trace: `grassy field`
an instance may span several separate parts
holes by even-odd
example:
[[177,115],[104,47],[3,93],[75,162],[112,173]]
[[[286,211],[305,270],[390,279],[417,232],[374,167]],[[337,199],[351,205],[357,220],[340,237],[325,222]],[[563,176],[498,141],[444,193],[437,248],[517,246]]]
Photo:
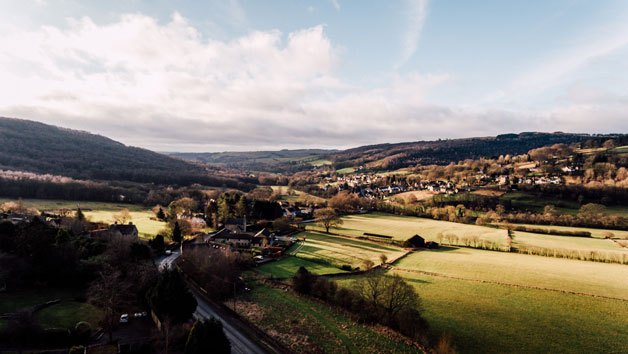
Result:
[[435,277],[418,274],[399,272],[416,287],[423,301],[424,313],[431,326],[434,338],[444,331],[450,333],[459,353],[624,353],[628,351],[628,341],[626,341],[626,328],[628,328],[628,303],[624,301],[603,299],[562,293]]
[[512,224],[517,225],[547,230],[547,229],[551,229],[569,231],[586,231],[591,233],[591,237],[596,238],[604,238],[605,234],[609,232],[613,234],[613,237],[623,237],[628,238],[628,231],[620,230],[599,229],[591,228],[580,227],[562,226],[544,225],[522,224]]
[[426,200],[432,198],[436,193],[425,190],[422,190],[418,191],[412,191],[396,194],[388,198],[394,198],[392,199],[401,198],[405,200],[406,202],[410,196],[413,195],[415,196],[416,200],[420,201],[422,200]]
[[310,271],[316,274],[331,274],[345,272],[340,269],[343,265],[349,265],[353,268],[362,266],[362,262],[367,259],[373,261],[375,265],[380,263],[380,255],[385,254],[391,260],[400,257],[404,252],[401,248],[379,244],[374,242],[352,239],[345,237],[335,236],[313,231],[307,231],[294,236],[300,238],[306,237],[303,247],[294,246],[298,251],[291,257],[287,257],[279,261],[264,264],[258,268],[260,272],[280,278],[290,277],[294,275],[300,266],[304,266]]
[[263,285],[254,287],[246,300],[238,302],[237,306],[238,312],[287,346],[295,352],[323,353],[414,353],[416,349],[382,334],[370,327],[355,323],[345,315],[336,312],[324,304],[302,297],[297,296],[291,292]]
[[610,240],[596,238],[548,235],[533,233],[518,231],[514,231],[514,245],[525,245],[542,247],[547,248],[557,248],[574,250],[593,251],[609,251],[626,252],[626,250]]
[[[148,209],[141,205],[118,203],[93,202],[77,201],[53,200],[31,199],[24,199],[23,202],[26,208],[35,208],[41,211],[50,211],[55,209],[66,208],[76,210],[78,206],[84,211],[94,210],[118,212],[120,210],[124,208],[128,209],[130,211],[144,211]],[[0,198],[0,204],[7,202],[18,202],[14,199]]]
[[101,315],[101,311],[95,307],[87,303],[71,301],[65,301],[44,309],[36,313],[36,319],[40,322],[43,327],[56,328],[74,328],[77,322],[84,321],[91,323],[92,327],[96,328]]
[[338,174],[348,174],[353,173],[355,172],[355,168],[349,167],[341,169],[340,169],[335,172]]
[[419,270],[451,277],[482,280],[526,286],[530,286],[603,296],[620,298],[628,300],[628,267],[624,265],[592,262],[500,252],[463,248],[443,247],[438,250],[415,252],[395,263],[397,267]]
[[[121,209],[128,209],[132,218],[131,221],[137,226],[140,238],[153,238],[159,231],[163,230],[166,226],[165,222],[150,219],[155,217],[154,213],[149,208],[139,205],[119,203],[87,202],[53,200],[23,199],[24,205],[28,208],[35,208],[41,211],[51,211],[56,209],[65,208],[75,210],[80,207],[88,219],[95,222],[99,222],[114,223],[113,214],[119,213]],[[17,200],[0,198],[0,204],[11,201],[14,202]]]
[[309,162],[311,166],[318,167],[326,165],[331,165],[332,162],[330,160],[326,159],[319,159]]
[[36,313],[36,318],[44,327],[67,328],[73,328],[76,323],[80,321],[88,321],[95,327],[100,317],[100,311],[93,306],[86,303],[76,301],[75,299],[84,295],[82,290],[54,289],[45,288],[40,291],[30,290],[11,291],[0,293],[0,314],[11,312],[25,311],[33,306],[53,300],[60,299],[60,303],[42,310]]
[[345,272],[337,268],[327,264],[314,262],[303,258],[295,257],[287,257],[279,261],[267,263],[257,268],[258,271],[264,274],[278,278],[287,278],[293,276],[301,266],[306,267],[309,271],[319,275],[340,273]]
[[[278,191],[281,195],[279,201],[294,202],[300,201],[303,202],[324,203],[327,200],[295,189],[291,189],[286,186],[270,186],[274,191]],[[291,191],[289,194],[289,190]]]
[[[401,216],[381,213],[370,213],[359,215],[350,215],[342,218],[343,224],[336,228],[332,228],[330,231],[335,233],[354,236],[362,236],[364,232],[372,233],[391,236],[397,240],[406,240],[417,234],[428,240],[438,241],[438,234],[455,234],[458,236],[475,236],[498,243],[504,243],[507,235],[505,230],[498,229],[487,227],[421,218]],[[321,230],[321,227],[317,225],[308,225],[308,229]]]
[[[150,210],[144,210],[142,211],[130,211],[131,221],[137,227],[140,238],[152,238],[158,233],[166,228],[166,222],[155,220],[155,214]],[[119,210],[114,211],[96,210],[88,211],[84,213],[87,218],[92,221],[105,222],[110,224],[114,223],[114,219],[113,215],[119,212]]]
[[394,259],[400,257],[404,252],[401,248],[379,244],[378,243],[325,234],[320,232],[308,231],[296,235],[299,238],[306,237],[305,245],[295,255],[300,258],[323,260],[333,266],[340,267],[343,265],[349,265],[353,267],[359,267],[364,260],[371,260],[376,264],[380,264],[380,255],[385,254],[388,259]]
[[[429,272],[425,274],[403,271],[393,271],[402,276],[414,286],[421,297],[424,314],[431,327],[431,337],[436,339],[445,331],[450,334],[459,353],[623,353],[628,351],[627,331],[628,321],[628,266],[577,261],[470,249],[444,248],[438,251],[424,251],[415,253],[397,262],[396,266]],[[341,285],[350,286],[355,277],[347,277],[338,281]],[[564,292],[571,292],[620,298],[625,300],[603,298]],[[533,287],[545,288],[554,290],[533,289]]]

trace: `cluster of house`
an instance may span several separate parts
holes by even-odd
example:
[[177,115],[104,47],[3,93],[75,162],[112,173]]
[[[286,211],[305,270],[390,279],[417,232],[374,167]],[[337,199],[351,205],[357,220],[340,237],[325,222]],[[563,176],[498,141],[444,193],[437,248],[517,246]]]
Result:
[[20,223],[25,222],[31,221],[34,216],[35,215],[17,213],[11,212],[7,212],[9,213],[0,213],[0,222],[8,221],[16,225]]
[[94,238],[107,238],[118,234],[125,237],[137,240],[139,237],[137,226],[130,222],[127,224],[118,224],[116,221],[113,225],[109,225],[102,223],[91,223],[93,227],[90,231],[86,231],[86,236]]
[[247,227],[246,218],[239,219],[237,218],[229,218],[225,223],[224,228],[217,232],[201,236],[200,239],[203,243],[210,244],[222,244],[229,245],[236,248],[255,248],[261,250],[263,255],[276,256],[281,256],[287,246],[297,241],[288,235],[278,235],[265,228],[257,231],[247,231]]
[[283,212],[283,216],[290,217],[311,217],[314,209],[310,206],[305,206],[292,205],[287,202],[280,202],[281,207]]
[[404,181],[397,183],[392,183],[386,186],[374,186],[373,184],[382,180],[382,176],[365,174],[358,174],[354,175],[341,177],[337,180],[341,183],[338,190],[347,190],[352,193],[356,193],[362,197],[370,199],[381,199],[393,195],[409,191],[414,191],[425,190],[433,192],[452,195],[469,191],[468,185],[458,186],[450,181],[444,181],[440,180],[415,182],[409,184]]

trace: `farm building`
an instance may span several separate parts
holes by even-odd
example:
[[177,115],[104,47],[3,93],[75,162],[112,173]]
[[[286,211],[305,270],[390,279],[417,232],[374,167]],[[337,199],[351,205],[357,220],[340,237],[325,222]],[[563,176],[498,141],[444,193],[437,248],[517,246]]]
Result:
[[420,248],[425,247],[425,239],[418,235],[415,235],[413,236],[404,243],[409,247]]

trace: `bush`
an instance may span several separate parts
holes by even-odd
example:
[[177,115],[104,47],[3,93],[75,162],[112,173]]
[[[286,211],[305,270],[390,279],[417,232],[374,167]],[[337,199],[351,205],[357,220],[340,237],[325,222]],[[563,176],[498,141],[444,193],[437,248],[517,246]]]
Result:
[[294,290],[299,293],[308,295],[311,294],[313,282],[315,281],[316,277],[311,273],[304,267],[300,267],[294,277],[292,281]]

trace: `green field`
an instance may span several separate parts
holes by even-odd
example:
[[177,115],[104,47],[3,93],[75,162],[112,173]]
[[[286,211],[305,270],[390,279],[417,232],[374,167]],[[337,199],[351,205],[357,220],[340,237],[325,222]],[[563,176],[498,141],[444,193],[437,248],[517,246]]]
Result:
[[395,263],[397,267],[420,270],[426,272],[439,274],[445,276],[488,281],[526,286],[532,286],[602,296],[621,298],[628,300],[628,266],[623,265],[526,255],[513,253],[497,252],[466,248],[443,247],[438,250],[434,250],[415,252]]
[[300,297],[291,292],[263,285],[258,285],[253,288],[245,302],[239,302],[236,308],[238,312],[295,352],[322,353],[413,353],[417,350],[401,342],[393,340],[370,327],[353,322],[348,316],[337,312],[322,303],[304,297]]
[[297,257],[286,257],[278,261],[267,263],[258,267],[257,270],[262,273],[277,278],[288,278],[293,276],[301,266],[305,267],[311,272],[321,275],[328,274],[342,273],[343,271],[336,267],[334,267],[324,263],[320,263]]
[[[150,210],[144,210],[142,211],[130,211],[131,221],[137,227],[140,238],[152,238],[166,228],[166,222],[155,220],[155,214]],[[96,210],[92,211],[88,211],[84,213],[89,220],[97,222],[105,222],[109,224],[114,223],[113,215],[119,212],[119,210],[113,211]]]
[[[163,221],[151,220],[155,218],[154,213],[147,207],[139,205],[119,203],[87,202],[53,200],[23,199],[24,205],[28,208],[35,208],[41,211],[51,211],[56,209],[65,208],[75,210],[80,207],[89,221],[98,222],[114,223],[113,214],[119,213],[121,209],[128,209],[132,218],[131,221],[137,226],[140,238],[152,238],[167,226]],[[7,202],[17,202],[13,199],[6,199],[0,198],[0,204]]]
[[49,301],[58,299],[62,302],[41,310],[36,313],[36,318],[44,327],[67,328],[73,328],[76,323],[80,321],[88,321],[95,327],[100,317],[100,313],[98,309],[91,305],[83,302],[77,302],[75,298],[83,296],[83,291],[79,290],[57,289],[42,288],[40,291],[34,290],[27,290],[11,291],[0,293],[0,314],[12,312],[25,311],[34,306]]
[[355,172],[355,168],[349,167],[341,169],[340,169],[335,172],[338,174],[350,174]]
[[279,192],[281,196],[280,201],[292,202],[293,203],[298,201],[303,202],[321,203],[325,203],[325,199],[294,189],[292,189],[286,186],[271,186],[274,192]]
[[330,160],[326,159],[318,159],[316,160],[308,162],[311,163],[309,164],[315,167],[318,167],[326,165],[331,165],[332,162]]
[[522,224],[512,224],[515,225],[524,226],[532,228],[548,230],[549,229],[561,230],[568,231],[585,231],[591,233],[591,237],[596,238],[604,238],[606,233],[612,233],[613,237],[626,238],[628,239],[628,231],[622,230],[599,229],[591,228],[580,227],[562,226],[544,225]]
[[[55,209],[66,208],[76,210],[78,206],[84,211],[94,210],[118,212],[120,210],[124,208],[128,209],[130,211],[142,211],[149,210],[145,207],[140,205],[120,203],[91,202],[81,201],[50,200],[34,199],[23,199],[24,206],[28,208],[35,208],[41,211],[50,211]],[[7,202],[18,202],[14,199],[0,198],[0,204]]]
[[589,237],[583,237],[563,236],[539,234],[519,231],[514,231],[514,245],[523,245],[534,246],[553,249],[563,249],[589,251],[607,251],[628,252],[627,250],[621,247],[613,241],[604,239]]
[[[395,266],[427,272],[430,274],[394,270],[413,285],[421,297],[425,316],[431,327],[431,337],[436,340],[444,331],[450,334],[459,353],[623,353],[628,351],[628,282],[628,267],[620,265],[588,262],[470,249],[443,248],[437,251],[427,251],[417,252],[397,262]],[[338,282],[348,287],[356,277],[346,277]],[[591,296],[564,292],[585,293]],[[593,297],[605,296],[613,298]]]
[[[422,218],[401,216],[381,213],[369,213],[369,214],[342,216],[343,224],[336,228],[333,228],[329,231],[340,234],[354,236],[363,236],[364,232],[377,234],[391,236],[396,240],[404,241],[416,234],[420,235],[426,240],[438,241],[438,234],[454,234],[460,237],[465,236],[477,236],[482,239],[492,241],[501,244],[505,243],[507,234],[505,230],[487,227]],[[308,229],[323,230],[319,225],[308,225]]]
[[436,337],[444,331],[450,334],[459,353],[623,353],[628,352],[627,330],[628,326],[628,303],[624,301],[604,299],[546,291],[452,279],[446,279],[418,274],[398,272],[415,286],[423,301],[424,314],[432,329],[432,336]]
[[316,274],[329,274],[344,272],[339,268],[343,265],[349,265],[353,268],[362,266],[362,262],[368,259],[377,264],[381,263],[380,255],[385,254],[389,260],[396,259],[405,253],[402,249],[394,246],[383,245],[378,243],[325,234],[319,232],[307,231],[294,236],[298,238],[307,238],[302,248],[294,248],[299,250],[294,256],[285,258],[279,261],[268,263],[257,268],[260,272],[280,278],[293,276],[301,265]]
[[44,309],[36,313],[36,319],[40,322],[43,327],[58,328],[74,328],[77,322],[82,321],[89,322],[93,328],[97,328],[101,314],[100,310],[90,304],[86,303],[71,301],[65,301]]
[[364,260],[371,260],[376,264],[380,264],[380,255],[384,254],[391,260],[399,257],[405,252],[397,247],[384,245],[372,242],[325,234],[320,232],[307,231],[297,235],[298,238],[306,238],[305,244],[295,256],[302,258],[323,260],[334,266],[339,267],[343,265],[350,265],[353,267],[359,267]]

